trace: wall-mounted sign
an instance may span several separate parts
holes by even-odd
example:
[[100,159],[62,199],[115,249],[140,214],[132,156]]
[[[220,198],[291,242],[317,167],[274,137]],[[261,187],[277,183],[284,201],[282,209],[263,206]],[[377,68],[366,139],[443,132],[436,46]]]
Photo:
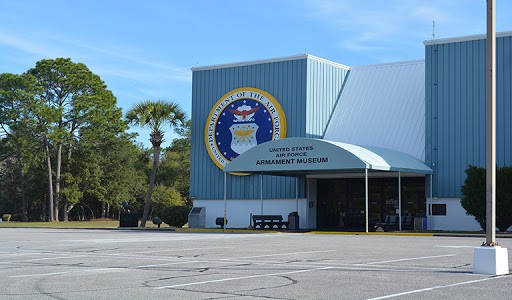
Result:
[[268,93],[262,90],[254,88],[245,87],[230,91],[217,101],[213,107],[207,119],[205,131],[205,143],[209,154],[214,163],[223,170],[227,163],[228,163],[239,155],[257,145],[268,141],[281,139],[286,137],[286,119],[283,110],[280,105],[274,97]]

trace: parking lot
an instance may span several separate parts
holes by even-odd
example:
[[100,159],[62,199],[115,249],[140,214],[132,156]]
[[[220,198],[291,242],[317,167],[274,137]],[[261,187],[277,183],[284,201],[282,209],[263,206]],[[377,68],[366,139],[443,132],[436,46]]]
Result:
[[[153,230],[95,230],[0,228],[0,299],[478,299],[483,298],[510,299],[512,276],[492,276],[472,274],[473,247],[480,245],[485,239],[470,237],[445,237],[354,235],[297,233],[183,233]],[[498,239],[499,243],[511,251],[512,239]]]

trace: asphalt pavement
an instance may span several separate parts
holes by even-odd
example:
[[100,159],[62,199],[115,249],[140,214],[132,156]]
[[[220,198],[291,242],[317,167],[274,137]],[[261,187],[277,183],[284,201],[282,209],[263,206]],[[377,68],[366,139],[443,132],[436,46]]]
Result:
[[[66,229],[0,228],[0,299],[310,299],[511,299],[512,275],[498,276],[472,274],[473,249],[485,241],[480,237],[357,235],[261,232],[255,233],[190,233],[150,230],[89,230]],[[509,249],[510,262],[512,238],[497,239],[501,245]]]

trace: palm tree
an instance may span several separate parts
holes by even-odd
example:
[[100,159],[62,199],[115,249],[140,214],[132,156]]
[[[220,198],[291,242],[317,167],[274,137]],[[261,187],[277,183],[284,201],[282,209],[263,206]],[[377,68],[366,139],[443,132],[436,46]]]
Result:
[[131,124],[151,129],[150,139],[153,149],[153,163],[149,186],[142,217],[140,227],[145,227],[146,222],[148,217],[151,199],[161,150],[160,146],[164,140],[164,133],[163,128],[167,125],[174,126],[178,125],[178,121],[183,124],[185,121],[185,114],[181,109],[177,103],[170,103],[160,100],[154,101],[146,100],[135,104],[127,113],[126,118]]

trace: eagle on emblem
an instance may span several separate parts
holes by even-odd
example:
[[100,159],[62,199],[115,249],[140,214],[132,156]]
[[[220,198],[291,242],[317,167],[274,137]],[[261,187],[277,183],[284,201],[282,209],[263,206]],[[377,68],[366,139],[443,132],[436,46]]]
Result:
[[243,121],[245,121],[247,117],[248,116],[252,114],[253,114],[260,109],[260,105],[255,107],[248,110],[241,110],[229,109],[229,111],[235,115],[240,117],[241,116]]

